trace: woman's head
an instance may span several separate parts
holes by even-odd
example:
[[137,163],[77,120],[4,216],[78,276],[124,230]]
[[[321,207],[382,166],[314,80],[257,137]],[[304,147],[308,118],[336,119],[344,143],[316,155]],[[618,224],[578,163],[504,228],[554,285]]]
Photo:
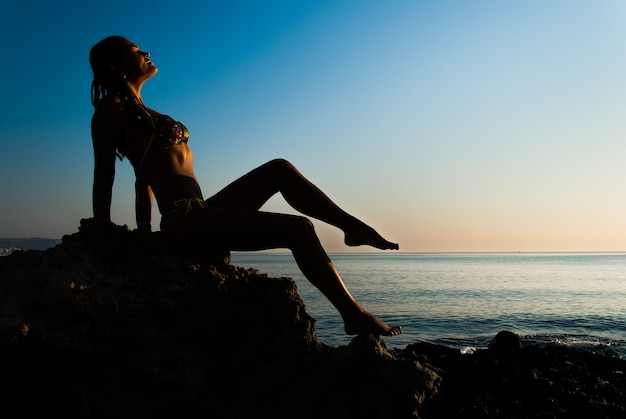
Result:
[[103,96],[113,93],[119,93],[127,89],[128,81],[144,81],[156,73],[157,69],[149,58],[149,54],[139,50],[137,46],[126,38],[119,36],[108,36],[93,46],[90,52],[90,62],[93,72],[93,80],[91,88],[91,99],[94,107]]

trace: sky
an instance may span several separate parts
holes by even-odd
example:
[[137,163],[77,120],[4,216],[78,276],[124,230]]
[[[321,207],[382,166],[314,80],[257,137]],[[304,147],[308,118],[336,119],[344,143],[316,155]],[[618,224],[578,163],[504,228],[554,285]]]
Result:
[[[93,155],[90,132],[91,119],[89,49],[99,40],[112,34],[126,36],[150,54],[160,72],[144,86],[142,97],[148,106],[182,121],[189,128],[197,175],[205,197],[264,162],[277,157],[288,159],[344,209],[371,225],[391,241],[399,242],[401,252],[512,251],[626,251],[626,111],[626,3],[621,0],[448,0],[184,1],[83,1],[3,0],[0,8],[0,237],[59,237],[76,232],[81,218],[92,218],[91,198]],[[118,161],[112,208],[112,221],[134,227],[134,176],[129,162]],[[315,222],[316,229],[329,253],[369,249],[344,247],[340,230]],[[269,201],[263,210],[294,213],[279,195]],[[153,219],[157,230],[159,216],[155,205]]]

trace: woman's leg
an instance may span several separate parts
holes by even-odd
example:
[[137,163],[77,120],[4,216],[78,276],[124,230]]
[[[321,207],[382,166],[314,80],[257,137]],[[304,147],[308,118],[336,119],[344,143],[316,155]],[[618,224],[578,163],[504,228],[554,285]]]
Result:
[[164,233],[178,240],[191,240],[215,243],[227,249],[237,251],[261,250],[275,248],[287,248],[291,250],[300,269],[306,278],[323,293],[337,309],[343,318],[346,334],[369,333],[388,336],[401,334],[401,328],[388,325],[362,308],[348,291],[335,267],[322,247],[310,221],[302,216],[269,213],[253,210],[237,210],[206,208],[197,207],[187,214],[181,213],[172,215],[164,226]]
[[207,200],[208,206],[223,208],[257,210],[275,194],[279,191],[287,202],[295,209],[304,214],[323,221],[341,229],[344,233],[344,244],[351,246],[368,245],[381,249],[398,249],[398,245],[386,240],[372,228],[340,208],[317,187],[307,179],[288,161],[281,159],[275,159],[253,170],[235,181]]

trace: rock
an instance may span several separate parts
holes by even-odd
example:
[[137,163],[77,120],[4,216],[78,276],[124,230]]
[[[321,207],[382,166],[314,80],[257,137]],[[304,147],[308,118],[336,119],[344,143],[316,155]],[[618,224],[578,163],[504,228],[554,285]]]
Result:
[[520,347],[518,335],[508,332],[498,333],[489,347],[467,355],[453,348],[417,342],[402,349],[388,349],[385,340],[373,335],[357,335],[348,346],[331,347],[320,342],[315,333],[315,321],[307,313],[292,278],[270,278],[257,270],[231,266],[228,251],[174,247],[157,233],[141,234],[122,226],[115,230],[115,247],[122,256],[116,271],[110,272],[101,268],[92,250],[88,220],[82,223],[79,232],[64,237],[60,245],[44,251],[20,251],[0,259],[0,418],[202,418],[239,418],[262,417],[315,419],[338,418],[559,418],[563,417],[626,418],[626,360],[556,345]]
[[512,332],[508,331],[501,331],[495,336],[490,345],[489,348],[490,349],[497,352],[515,352],[521,348],[521,341],[520,337],[516,334]]
[[93,418],[234,418],[265,417],[330,418],[395,418],[416,417],[422,406],[435,395],[441,382],[441,370],[388,350],[383,339],[369,335],[357,336],[349,346],[329,347],[319,341],[314,331],[315,321],[306,312],[294,281],[288,278],[271,278],[255,270],[230,265],[229,253],[212,249],[191,249],[172,246],[156,233],[142,234],[124,227],[116,228],[114,246],[122,257],[115,272],[102,269],[92,250],[88,220],[84,220],[78,232],[64,237],[61,244],[45,251],[24,251],[0,259],[0,417]]
[[622,359],[556,345],[522,347],[515,351],[479,350],[470,355],[464,355],[454,349],[423,343],[416,343],[408,346],[403,352],[404,359],[411,357],[442,372],[442,383],[434,397],[426,402],[420,411],[421,416],[432,419],[471,418],[626,418],[626,380],[624,376],[626,362]]

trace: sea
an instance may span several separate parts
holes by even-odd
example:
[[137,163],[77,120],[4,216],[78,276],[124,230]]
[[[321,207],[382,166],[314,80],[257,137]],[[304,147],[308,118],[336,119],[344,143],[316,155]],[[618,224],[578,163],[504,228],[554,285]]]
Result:
[[[415,253],[382,252],[378,253],[339,253],[330,255],[350,292],[363,307],[389,324],[402,326],[402,336],[384,338],[388,348],[403,348],[412,343],[425,342],[456,348],[466,354],[487,347],[498,332],[505,330],[519,334],[523,346],[555,344],[626,358],[626,253]],[[232,253],[232,264],[256,269],[273,277],[289,277],[295,280],[307,311],[316,321],[315,330],[319,339],[328,345],[337,346],[350,344],[352,337],[344,334],[342,319],[334,308],[317,289],[308,282],[300,272],[290,253]]]

